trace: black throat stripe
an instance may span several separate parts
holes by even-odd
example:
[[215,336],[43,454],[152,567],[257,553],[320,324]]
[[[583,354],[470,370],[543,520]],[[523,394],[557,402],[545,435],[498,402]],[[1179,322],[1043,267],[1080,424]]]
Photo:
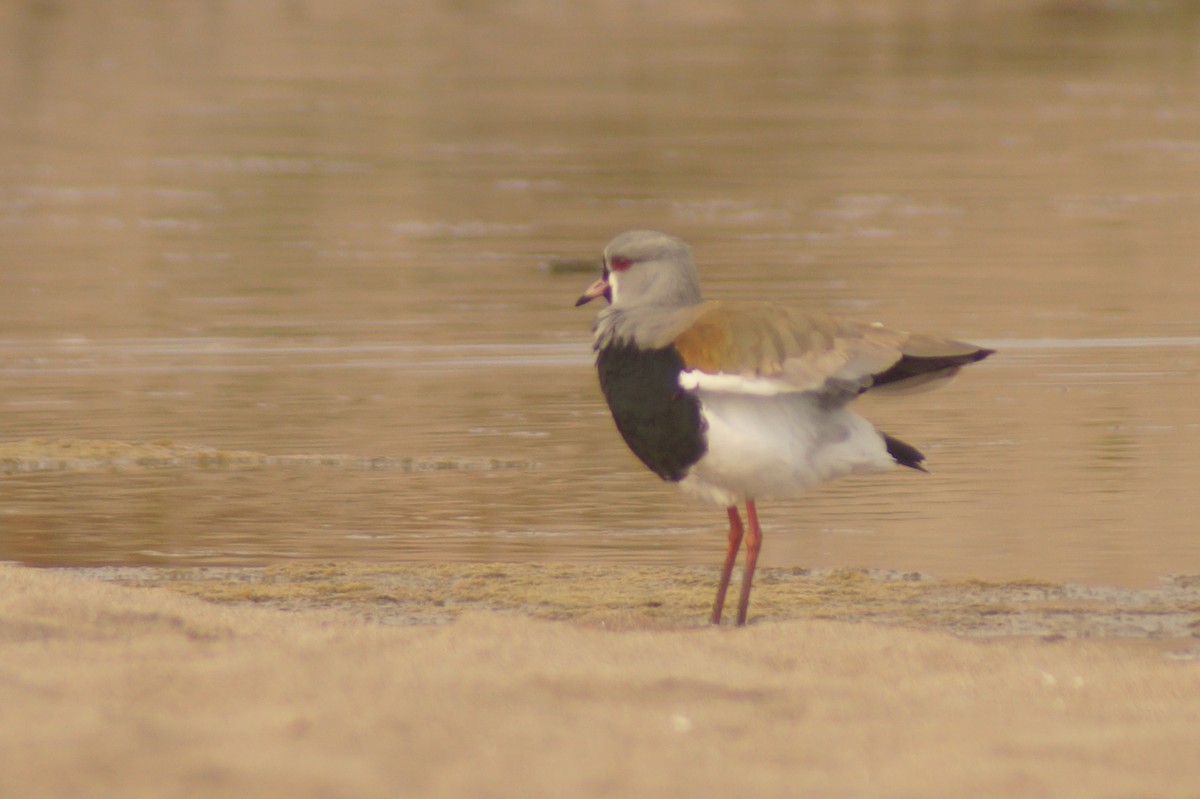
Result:
[[673,347],[644,350],[629,344],[613,344],[599,350],[596,361],[600,385],[619,431],[634,454],[650,469],[664,480],[679,481],[685,477],[689,468],[704,455],[706,446],[699,400],[681,389],[677,380],[683,368],[682,359]]

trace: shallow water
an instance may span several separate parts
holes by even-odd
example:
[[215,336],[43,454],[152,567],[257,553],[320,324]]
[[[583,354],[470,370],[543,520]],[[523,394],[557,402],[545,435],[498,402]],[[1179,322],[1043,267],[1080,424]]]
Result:
[[[725,514],[691,504],[642,470],[612,430],[589,364],[591,310],[570,307],[591,275],[545,268],[549,258],[592,258],[613,234],[634,225],[665,229],[692,241],[709,297],[771,297],[995,345],[1002,352],[940,392],[862,404],[874,422],[926,452],[933,474],[898,473],[846,480],[800,500],[764,502],[765,566],[898,568],[942,576],[1146,585],[1169,573],[1199,573],[1200,287],[1193,264],[1200,245],[1200,14],[1188,4],[1058,3],[910,4],[866,0],[819,9],[722,3],[437,5],[411,10],[368,1],[226,5],[200,3],[22,4],[3,12],[9,45],[0,49],[0,231],[0,442],[21,445],[0,477],[0,558],[36,564],[264,565],[290,559],[718,563]],[[264,453],[259,464],[65,462],[29,453],[28,442],[66,439]]]

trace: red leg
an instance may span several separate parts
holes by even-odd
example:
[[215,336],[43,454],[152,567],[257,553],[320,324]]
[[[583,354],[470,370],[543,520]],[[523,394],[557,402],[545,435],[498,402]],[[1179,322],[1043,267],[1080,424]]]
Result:
[[742,586],[739,601],[737,617],[737,625],[745,625],[753,577],[762,541],[762,532],[758,521],[756,507],[753,500],[746,500],[746,506],[749,529],[746,539],[746,557],[744,565]]
[[743,525],[736,505],[727,508],[730,525],[728,535],[728,549],[724,564],[711,618],[711,624],[719,624],[728,587],[737,555],[743,536]]

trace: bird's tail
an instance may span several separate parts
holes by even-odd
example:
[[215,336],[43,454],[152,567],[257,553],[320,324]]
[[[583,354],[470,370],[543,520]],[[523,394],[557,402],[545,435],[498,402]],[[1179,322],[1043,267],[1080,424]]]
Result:
[[898,464],[924,472],[929,471],[922,465],[926,457],[913,446],[903,441],[881,432],[888,453]]

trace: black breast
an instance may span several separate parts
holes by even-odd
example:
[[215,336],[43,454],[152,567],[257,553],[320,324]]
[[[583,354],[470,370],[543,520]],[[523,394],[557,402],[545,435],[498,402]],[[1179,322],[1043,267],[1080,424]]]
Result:
[[673,347],[647,350],[639,349],[630,344],[608,345],[599,351],[597,358],[600,385],[620,433],[634,454],[655,473],[665,480],[681,481],[690,466],[697,462],[705,452],[706,446],[699,400],[679,388],[678,378],[684,364]]

